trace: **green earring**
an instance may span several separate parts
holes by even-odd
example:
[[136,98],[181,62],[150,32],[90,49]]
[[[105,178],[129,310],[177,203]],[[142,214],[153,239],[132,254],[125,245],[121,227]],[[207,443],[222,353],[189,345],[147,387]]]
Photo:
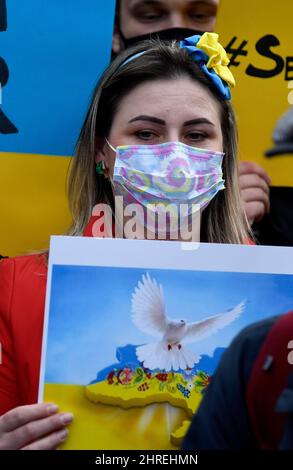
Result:
[[96,166],[96,171],[99,176],[103,176],[104,174],[103,164],[101,160]]

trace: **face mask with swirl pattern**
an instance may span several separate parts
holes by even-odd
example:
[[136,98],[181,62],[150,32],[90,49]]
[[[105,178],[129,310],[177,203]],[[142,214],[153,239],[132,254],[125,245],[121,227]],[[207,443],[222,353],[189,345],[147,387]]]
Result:
[[[157,206],[165,207],[171,204],[176,209],[180,210],[180,205],[184,204],[187,209],[186,215],[191,216],[195,211],[202,210],[207,206],[220,190],[225,189],[222,170],[223,153],[197,148],[178,142],[169,142],[157,145],[128,145],[115,148],[107,141],[111,149],[116,152],[116,159],[114,169],[113,183],[116,196],[123,196],[123,206],[136,203],[151,211],[155,209],[158,211]],[[171,212],[168,218],[172,218]]]

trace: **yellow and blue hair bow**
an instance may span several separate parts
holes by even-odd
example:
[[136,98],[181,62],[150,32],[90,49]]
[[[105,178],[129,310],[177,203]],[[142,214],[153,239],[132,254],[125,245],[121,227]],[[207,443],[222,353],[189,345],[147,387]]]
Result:
[[214,85],[217,89],[221,97],[226,100],[230,100],[231,96],[230,87],[235,87],[235,80],[228,66],[230,61],[224,48],[218,41],[218,34],[206,32],[202,36],[198,35],[193,36],[180,41],[179,46],[187,51],[190,55],[199,65],[208,78],[212,81]]
[[[224,48],[218,41],[218,34],[206,32],[202,35],[194,35],[179,42],[179,47],[186,50],[189,54],[197,63],[216,88],[220,96],[225,100],[230,100],[231,96],[230,87],[235,87],[235,80],[228,66],[230,61]],[[146,53],[147,49],[131,56],[122,63],[119,68],[123,67],[123,66]]]

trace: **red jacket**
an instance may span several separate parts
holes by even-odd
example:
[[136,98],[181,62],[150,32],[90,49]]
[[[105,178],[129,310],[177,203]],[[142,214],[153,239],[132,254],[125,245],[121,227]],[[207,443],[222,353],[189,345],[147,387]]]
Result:
[[44,312],[47,272],[47,268],[44,254],[40,256],[34,255],[2,260],[0,264],[0,341],[2,352],[2,360],[0,359],[0,415],[13,408],[21,405],[35,403],[37,398]]
[[[9,410],[18,406],[36,403],[38,394],[38,388],[42,339],[47,273],[47,255],[30,255],[7,259],[0,261],[0,416]],[[92,236],[92,226],[99,217],[92,217],[85,231],[83,236]],[[102,232],[100,236],[106,236]]]

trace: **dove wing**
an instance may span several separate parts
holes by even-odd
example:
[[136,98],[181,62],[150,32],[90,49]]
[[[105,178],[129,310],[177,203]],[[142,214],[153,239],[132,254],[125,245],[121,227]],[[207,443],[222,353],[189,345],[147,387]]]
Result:
[[200,340],[210,336],[231,323],[240,316],[244,309],[245,305],[245,300],[235,307],[223,313],[209,317],[201,321],[193,323],[187,325],[188,327],[187,332],[183,340],[184,343],[188,343]]
[[132,320],[136,327],[143,332],[155,337],[161,337],[166,330],[167,324],[162,286],[157,284],[155,280],[150,278],[148,273],[142,277],[142,281],[139,282],[132,295]]

